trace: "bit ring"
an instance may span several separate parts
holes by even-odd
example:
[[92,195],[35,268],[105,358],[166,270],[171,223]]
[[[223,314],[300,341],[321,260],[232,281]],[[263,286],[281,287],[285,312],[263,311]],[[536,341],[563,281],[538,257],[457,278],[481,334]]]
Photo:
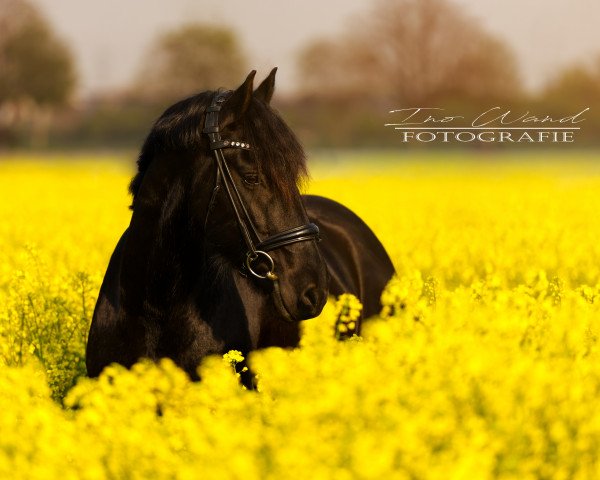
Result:
[[[265,252],[260,250],[256,250],[255,252],[248,252],[247,255],[245,264],[248,270],[251,274],[257,278],[262,279],[272,279],[276,278],[276,277],[273,271],[274,269],[274,262],[272,258],[269,254]],[[262,256],[265,259],[269,266],[267,273],[263,275],[257,272],[252,268],[252,264]]]

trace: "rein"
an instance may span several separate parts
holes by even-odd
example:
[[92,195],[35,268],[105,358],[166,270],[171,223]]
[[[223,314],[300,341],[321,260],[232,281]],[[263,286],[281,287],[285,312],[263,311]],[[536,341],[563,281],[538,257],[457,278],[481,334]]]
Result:
[[[275,272],[275,262],[268,252],[297,242],[313,240],[319,240],[319,228],[313,223],[309,223],[288,229],[261,240],[256,228],[237,188],[230,171],[223,153],[223,149],[230,148],[250,150],[251,146],[246,142],[222,140],[219,129],[219,113],[223,104],[227,99],[231,92],[217,92],[213,97],[211,104],[206,110],[205,121],[203,131],[208,136],[210,143],[210,148],[214,153],[217,169],[217,186],[221,180],[224,186],[247,249],[245,261],[245,266],[252,275],[259,279],[267,279],[273,282],[275,289],[278,289],[278,278]],[[255,270],[258,260],[263,260],[268,267],[267,273],[262,274]]]

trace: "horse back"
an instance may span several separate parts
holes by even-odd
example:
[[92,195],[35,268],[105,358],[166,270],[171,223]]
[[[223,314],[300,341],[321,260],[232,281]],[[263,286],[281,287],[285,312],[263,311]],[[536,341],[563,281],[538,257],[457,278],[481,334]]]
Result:
[[382,244],[367,224],[348,208],[328,198],[312,195],[304,195],[303,198],[309,219],[319,225],[321,240],[319,248],[327,265],[330,277],[329,284],[330,294],[337,296],[343,293],[352,293],[363,303],[363,317],[367,318],[380,312],[380,295],[395,271],[392,262]]

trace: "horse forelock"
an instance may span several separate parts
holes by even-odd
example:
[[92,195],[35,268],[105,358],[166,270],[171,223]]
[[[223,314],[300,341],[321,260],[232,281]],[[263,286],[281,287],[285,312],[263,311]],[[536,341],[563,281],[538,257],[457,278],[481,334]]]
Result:
[[292,196],[297,190],[298,185],[308,178],[305,153],[297,137],[276,112],[267,105],[260,101],[254,99],[245,118],[245,132],[251,145],[253,155],[257,160],[258,165],[270,188],[274,189],[285,198]]
[[[297,191],[297,186],[308,176],[304,151],[296,136],[280,117],[269,106],[254,98],[249,108],[241,120],[241,128],[246,141],[252,145],[251,154],[256,158],[259,168],[269,185],[284,197],[288,197]],[[201,152],[210,157],[210,151],[203,152],[206,148],[206,140],[202,132],[206,106],[210,105],[214,92],[207,91],[180,101],[168,108],[155,122],[143,145],[137,160],[137,171],[129,186],[129,190],[133,197],[134,203],[148,168],[158,154],[170,152],[180,153]]]

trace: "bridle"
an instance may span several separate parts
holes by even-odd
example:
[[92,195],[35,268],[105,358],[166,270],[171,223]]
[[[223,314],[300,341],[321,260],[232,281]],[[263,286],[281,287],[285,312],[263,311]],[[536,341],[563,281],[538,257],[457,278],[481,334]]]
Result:
[[[236,186],[224,156],[223,149],[230,148],[250,150],[251,146],[246,142],[223,140],[220,135],[219,128],[219,113],[223,104],[232,92],[230,90],[225,92],[216,92],[212,99],[211,105],[206,108],[206,112],[203,133],[208,135],[210,143],[210,148],[214,153],[217,169],[216,189],[222,182],[234,212],[236,220],[247,248],[244,265],[248,272],[258,279],[269,279],[276,284],[278,279],[275,273],[275,264],[273,259],[267,252],[298,242],[313,240],[319,240],[319,228],[313,223],[309,223],[282,231],[262,240],[261,239]],[[262,260],[268,267],[268,271],[264,274],[258,272],[255,265]]]

